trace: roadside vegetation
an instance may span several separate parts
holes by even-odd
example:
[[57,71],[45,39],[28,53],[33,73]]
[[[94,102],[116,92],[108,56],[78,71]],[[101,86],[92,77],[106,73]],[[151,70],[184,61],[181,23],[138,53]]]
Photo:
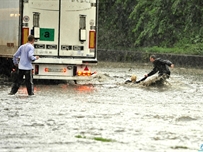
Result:
[[153,1],[145,0],[99,0],[99,32],[98,47],[99,49],[120,50],[141,51],[163,53],[188,54],[191,55],[203,55],[203,1],[199,0],[189,0],[185,1],[181,0],[151,0]]

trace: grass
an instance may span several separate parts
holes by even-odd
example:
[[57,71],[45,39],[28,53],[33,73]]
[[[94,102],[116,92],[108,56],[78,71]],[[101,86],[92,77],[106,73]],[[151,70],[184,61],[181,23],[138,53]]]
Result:
[[77,135],[74,137],[79,138],[86,138],[86,136]]
[[203,44],[199,43],[201,44],[186,44],[179,46],[181,45],[178,45],[172,48],[162,47],[155,46],[151,47],[139,48],[139,50],[144,51],[148,53],[169,53],[178,54],[193,55],[203,55]]
[[[88,138],[89,139],[90,139],[103,142],[114,142],[114,140],[100,137],[95,137],[91,138]],[[87,138],[86,136],[78,135],[74,136],[77,138],[87,139]]]
[[106,142],[113,142],[113,140],[112,139],[108,139],[100,137],[94,137],[93,139],[97,141]]
[[[203,55],[203,43],[197,43],[195,44],[177,44],[173,47],[161,47],[157,46],[149,47],[137,47],[139,48],[131,47],[126,48],[120,47],[122,48],[117,47],[119,48],[114,48],[113,45],[111,49],[105,48],[107,50],[117,50],[134,51],[143,51],[147,53],[168,53],[184,55]],[[100,49],[99,47],[98,49]]]

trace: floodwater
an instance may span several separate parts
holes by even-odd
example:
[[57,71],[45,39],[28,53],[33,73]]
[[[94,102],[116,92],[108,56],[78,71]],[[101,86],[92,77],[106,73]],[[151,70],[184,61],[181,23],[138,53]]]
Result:
[[135,63],[101,63],[95,68],[97,75],[92,81],[80,82],[76,85],[72,82],[56,84],[35,84],[35,96],[28,97],[24,86],[21,87],[16,95],[12,96],[7,95],[10,90],[10,85],[0,85],[0,151],[3,152],[149,152],[153,151],[160,152],[198,152],[203,142],[203,124],[203,71],[200,69],[190,69],[177,67],[171,70],[172,74],[166,85],[161,87],[147,87],[140,84],[123,84],[133,73],[140,79],[152,69],[151,65],[138,65]]

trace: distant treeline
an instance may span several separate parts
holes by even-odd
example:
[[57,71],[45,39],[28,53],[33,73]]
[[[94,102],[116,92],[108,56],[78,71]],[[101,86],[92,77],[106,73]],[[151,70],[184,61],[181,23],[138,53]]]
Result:
[[197,53],[201,54],[203,49],[203,0],[99,0],[99,40],[98,47],[101,49],[123,49],[159,47],[166,48],[181,48],[186,49],[192,46],[198,49]]

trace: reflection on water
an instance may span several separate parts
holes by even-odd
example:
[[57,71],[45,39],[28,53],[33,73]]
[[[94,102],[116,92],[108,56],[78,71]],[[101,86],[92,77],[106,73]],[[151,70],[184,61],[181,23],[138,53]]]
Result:
[[80,93],[89,93],[87,92],[91,93],[97,89],[92,85],[79,85],[75,87],[75,90],[79,92]]
[[[25,86],[21,87],[17,94],[13,96],[6,95],[10,90],[10,86],[6,85],[1,85],[0,90],[0,127],[1,131],[0,142],[0,151],[28,151],[37,152],[41,151],[45,152],[52,151],[94,152],[105,151],[111,152],[118,151],[163,151],[192,152],[198,150],[203,141],[202,134],[202,124],[203,84],[201,70],[195,69],[186,70],[184,69],[173,69],[171,77],[168,81],[170,83],[161,87],[147,87],[140,84],[123,84],[133,74],[140,78],[150,70],[150,66],[141,67],[129,64],[114,64],[106,66],[98,66],[96,70],[98,74],[93,80],[86,82],[79,82],[75,84],[71,82],[56,84],[35,84],[34,92],[35,96],[28,97]],[[95,137],[100,137],[104,139],[111,139],[111,142],[105,142],[94,140]]]

